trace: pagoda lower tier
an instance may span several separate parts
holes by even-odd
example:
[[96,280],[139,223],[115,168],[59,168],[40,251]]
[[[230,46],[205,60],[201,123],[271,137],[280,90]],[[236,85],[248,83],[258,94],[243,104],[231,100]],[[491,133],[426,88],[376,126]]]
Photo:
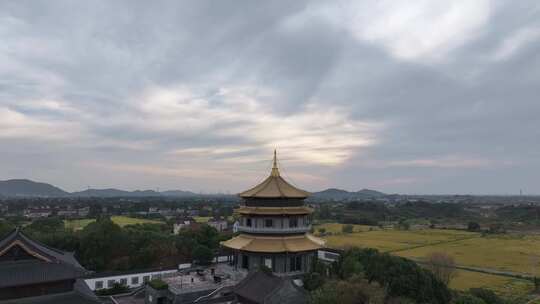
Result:
[[254,270],[264,265],[269,268],[275,273],[280,274],[288,274],[303,273],[308,272],[314,258],[316,258],[318,249],[324,248],[324,241],[309,234],[294,235],[288,236],[263,236],[247,234],[241,234],[231,239],[223,242],[220,245],[232,250],[233,263],[236,269]]

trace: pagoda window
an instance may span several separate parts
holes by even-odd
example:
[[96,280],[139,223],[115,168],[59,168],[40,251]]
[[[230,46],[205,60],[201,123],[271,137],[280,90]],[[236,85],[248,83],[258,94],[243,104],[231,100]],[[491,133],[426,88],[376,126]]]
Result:
[[295,256],[290,258],[290,271],[301,271],[301,268],[302,256],[298,255],[300,256]]
[[247,218],[246,221],[246,225],[247,227],[251,227],[252,225],[252,219],[251,218]]
[[265,222],[265,226],[266,228],[270,228],[273,227],[273,220],[271,219],[266,219]]
[[294,228],[298,227],[298,219],[296,218],[290,218],[289,221],[289,226],[290,228]]

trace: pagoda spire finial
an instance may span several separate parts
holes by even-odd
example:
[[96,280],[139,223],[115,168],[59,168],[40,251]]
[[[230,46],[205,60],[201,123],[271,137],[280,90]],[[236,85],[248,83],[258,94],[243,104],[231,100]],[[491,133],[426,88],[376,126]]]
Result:
[[277,154],[276,149],[274,149],[273,164],[272,170],[271,172],[271,176],[278,177],[276,176],[280,176],[280,175],[277,163]]

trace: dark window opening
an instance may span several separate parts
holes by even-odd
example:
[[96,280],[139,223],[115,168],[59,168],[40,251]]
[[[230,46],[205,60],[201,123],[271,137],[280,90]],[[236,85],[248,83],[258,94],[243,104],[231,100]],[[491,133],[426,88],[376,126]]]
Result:
[[245,255],[243,255],[242,258],[242,268],[247,269],[249,269],[249,257]]
[[246,225],[247,227],[251,227],[252,226],[252,222],[251,218],[247,218],[246,221]]
[[294,228],[298,227],[298,219],[296,218],[290,218],[289,221],[289,227]]
[[103,287],[103,281],[96,281],[95,285],[95,289],[102,289]]
[[301,268],[302,260],[301,256],[290,257],[290,271],[301,271]]
[[271,219],[266,219],[265,222],[265,227],[269,228],[273,227],[273,220]]

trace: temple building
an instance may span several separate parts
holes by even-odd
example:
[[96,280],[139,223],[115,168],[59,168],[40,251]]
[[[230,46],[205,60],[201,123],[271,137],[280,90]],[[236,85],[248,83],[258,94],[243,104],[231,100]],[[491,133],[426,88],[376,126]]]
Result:
[[274,150],[273,165],[270,176],[256,186],[239,194],[242,199],[241,206],[234,211],[240,216],[238,228],[239,235],[220,244],[232,251],[233,264],[236,269],[254,270],[263,265],[269,268],[277,275],[295,275],[307,272],[316,256],[318,249],[324,248],[324,241],[310,234],[312,209],[305,204],[305,199],[309,196],[308,192],[295,187],[282,178],[278,167],[276,153]]
[[16,229],[0,241],[0,304],[12,303],[27,304],[39,303],[44,304],[71,304],[75,303],[82,304],[101,303],[81,278],[89,272],[79,264],[72,253],[61,251],[47,246],[29,238],[20,229]]

